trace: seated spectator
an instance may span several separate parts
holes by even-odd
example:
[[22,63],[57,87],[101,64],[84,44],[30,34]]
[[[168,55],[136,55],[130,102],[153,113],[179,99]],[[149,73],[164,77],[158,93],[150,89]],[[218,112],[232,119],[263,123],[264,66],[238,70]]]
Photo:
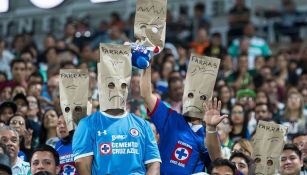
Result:
[[251,144],[248,140],[244,139],[239,139],[241,140],[236,141],[233,146],[232,150],[233,154],[235,152],[243,152],[241,153],[248,155],[246,156],[251,156],[253,151],[252,145]]
[[236,175],[236,173],[237,169],[235,165],[227,159],[224,159],[218,158],[212,162],[210,166],[210,174],[213,175]]
[[206,50],[209,46],[209,42],[206,29],[202,28],[198,29],[197,32],[196,38],[191,44],[191,49],[196,53],[202,55],[206,52]]
[[244,0],[236,0],[235,4],[234,5],[230,10],[228,14],[229,31],[228,32],[228,40],[229,42],[236,38],[238,38],[242,36],[243,34],[243,29],[246,24],[250,21],[250,9],[245,5]]
[[307,134],[305,133],[298,133],[294,135],[292,139],[292,144],[296,145],[298,147],[302,154],[302,158],[304,166],[303,168],[306,170],[307,170]]
[[8,155],[9,155],[12,167],[12,174],[29,174],[30,172],[30,164],[18,158],[18,153],[20,149],[19,145],[20,143],[18,133],[16,130],[9,126],[3,126],[1,127],[0,128],[0,142],[6,145],[8,150]]
[[55,147],[56,142],[60,141],[59,140],[58,136],[57,138],[56,126],[57,128],[58,116],[59,116],[55,110],[53,109],[48,109],[44,114],[42,118],[41,130],[40,137],[40,144],[45,144]]
[[218,135],[219,133],[219,138],[221,142],[222,150],[221,148],[222,153],[222,157],[224,158],[228,158],[230,157],[231,149],[233,145],[233,141],[230,139],[229,135],[232,129],[232,125],[231,127],[229,118],[225,118],[218,126],[217,124]]
[[20,141],[19,148],[20,146],[20,150],[18,154],[18,157],[25,161],[28,161],[28,157],[29,158],[32,151],[32,136],[33,130],[28,128],[30,126],[26,126],[27,123],[25,118],[22,115],[16,114],[9,120],[9,126],[13,128],[18,132]]
[[255,36],[255,28],[252,23],[249,23],[245,25],[244,30],[244,35],[242,38],[233,40],[233,41],[229,48],[228,47],[228,52],[233,58],[237,58],[242,54],[247,54],[248,60],[248,69],[254,69],[255,65],[254,64],[256,56],[260,55],[266,57],[270,56],[271,55],[271,51],[266,41],[263,39],[259,37]]
[[55,149],[48,145],[41,145],[34,150],[32,156],[30,160],[31,170],[32,175],[41,171],[46,171],[54,175],[58,174],[60,170],[59,161],[59,155],[56,151]]
[[299,175],[302,167],[303,165],[301,152],[299,150],[295,145],[291,144],[286,144],[283,149],[280,160],[280,175]]
[[67,127],[65,120],[63,115],[60,115],[60,116],[57,123],[57,134],[60,138],[60,140],[56,143],[55,148],[56,151],[58,152],[60,160],[60,174],[67,174],[72,173],[76,174],[77,172],[75,165],[74,159],[73,158],[72,145],[72,141],[73,131],[69,133]]
[[4,124],[8,124],[9,119],[17,112],[17,106],[14,102],[8,101],[4,102],[0,105],[0,122],[3,122]]
[[304,109],[303,99],[300,93],[295,91],[288,94],[288,97],[285,109],[285,112],[281,122],[282,124],[288,127],[288,136],[299,132],[305,132],[306,130],[305,125],[306,127],[306,122],[307,122],[303,114],[303,107]]
[[237,168],[241,173],[241,174],[246,175],[252,175],[254,170],[254,166],[253,161],[250,156],[247,156],[246,154],[239,152],[235,152],[230,156],[229,160],[235,164]]
[[230,138],[234,141],[236,141],[243,138],[246,139],[250,139],[250,135],[248,129],[248,118],[245,111],[243,106],[239,104],[235,104],[231,110],[230,121],[232,129],[230,133]]
[[207,49],[206,48],[203,54],[204,54],[204,55],[218,58],[222,59],[222,56],[227,53],[227,52],[226,48],[222,45],[222,38],[220,33],[213,33],[211,38],[210,43]]

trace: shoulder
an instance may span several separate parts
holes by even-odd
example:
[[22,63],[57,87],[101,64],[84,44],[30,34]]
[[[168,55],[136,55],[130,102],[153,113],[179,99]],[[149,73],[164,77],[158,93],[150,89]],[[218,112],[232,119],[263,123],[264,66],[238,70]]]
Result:
[[96,112],[90,115],[85,117],[80,120],[79,124],[82,123],[82,124],[93,123],[93,122],[96,123],[96,120],[100,117],[98,116],[102,116],[102,113],[98,111],[99,112]]
[[128,113],[128,116],[126,117],[128,117],[133,121],[138,123],[142,125],[144,125],[148,123],[149,122],[144,119],[132,113]]

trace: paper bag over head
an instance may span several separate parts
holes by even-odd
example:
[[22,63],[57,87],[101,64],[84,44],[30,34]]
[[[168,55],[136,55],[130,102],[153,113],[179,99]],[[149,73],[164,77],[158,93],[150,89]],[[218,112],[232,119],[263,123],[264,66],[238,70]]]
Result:
[[219,69],[220,59],[206,56],[202,56],[192,53],[190,59],[187,72],[185,83],[183,98],[183,115],[185,116],[202,119],[204,115],[203,103],[207,101],[211,98],[215,84],[217,75]]
[[131,62],[131,50],[130,46],[125,45],[105,44],[100,44],[100,61],[97,65],[98,69],[98,84],[99,94],[100,110],[105,111],[109,109],[119,109],[126,110],[126,104],[128,93],[128,88],[130,83],[132,67]]
[[136,11],[134,27],[135,37],[139,40],[140,44],[144,45],[148,47],[152,47],[159,46],[162,50],[164,47],[165,42],[166,22],[167,4],[167,0],[138,0],[136,6]]
[[61,109],[63,113],[69,132],[70,131],[76,128],[77,125],[81,118],[87,116],[88,91],[89,87],[89,79],[88,70],[80,69],[61,69],[60,72],[60,80],[59,84],[60,92],[60,101]]
[[252,157],[254,161],[256,166],[255,169],[255,173],[269,175],[274,175],[278,169],[279,167],[279,158],[281,153],[284,146],[284,136],[286,135],[287,131],[287,127],[277,124],[270,122],[262,121],[260,120],[257,126],[256,133],[252,142],[253,148],[253,150]]

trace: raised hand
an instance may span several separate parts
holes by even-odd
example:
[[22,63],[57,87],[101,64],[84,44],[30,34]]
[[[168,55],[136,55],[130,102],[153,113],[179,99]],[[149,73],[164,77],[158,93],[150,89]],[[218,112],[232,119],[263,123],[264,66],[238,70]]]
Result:
[[31,149],[31,145],[32,141],[33,130],[31,129],[27,129],[29,130],[25,130],[24,135],[24,142],[25,146],[27,149]]
[[212,127],[216,127],[223,119],[228,117],[227,115],[223,115],[223,116],[220,115],[221,105],[222,105],[220,100],[218,101],[216,97],[213,100],[213,102],[211,98],[207,103],[202,104],[204,105],[203,106],[205,113],[203,120],[206,124],[206,126]]

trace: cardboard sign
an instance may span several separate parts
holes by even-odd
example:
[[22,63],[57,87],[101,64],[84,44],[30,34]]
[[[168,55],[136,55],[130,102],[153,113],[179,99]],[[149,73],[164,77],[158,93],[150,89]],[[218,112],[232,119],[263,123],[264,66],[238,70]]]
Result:
[[152,47],[159,46],[162,50],[164,46],[165,42],[166,22],[167,4],[167,0],[138,0],[136,6],[136,11],[134,27],[135,37],[139,40],[140,44],[144,45],[148,47]]
[[253,150],[252,157],[255,162],[256,166],[255,170],[255,174],[260,174],[271,175],[276,174],[276,173],[279,168],[279,158],[281,154],[282,150],[284,146],[284,136],[286,135],[287,131],[287,127],[277,124],[271,122],[259,121],[254,138],[253,142],[252,140]]
[[89,79],[88,72],[87,70],[75,69],[61,69],[60,72],[60,80],[59,84],[60,92],[60,101],[61,109],[63,113],[69,132],[70,131],[76,128],[77,125],[81,118],[85,117],[87,114],[88,93],[89,85]]
[[122,45],[104,44],[100,44],[100,62],[96,65],[98,65],[98,82],[99,94],[100,110],[104,111],[108,109],[121,109],[125,110],[128,93],[128,88],[130,83],[132,67],[131,62],[131,50],[130,46]]
[[200,56],[193,53],[191,55],[186,77],[183,98],[183,115],[191,117],[198,118],[202,119],[204,115],[203,103],[207,101],[211,98],[215,84],[220,62],[221,59],[204,56]]

